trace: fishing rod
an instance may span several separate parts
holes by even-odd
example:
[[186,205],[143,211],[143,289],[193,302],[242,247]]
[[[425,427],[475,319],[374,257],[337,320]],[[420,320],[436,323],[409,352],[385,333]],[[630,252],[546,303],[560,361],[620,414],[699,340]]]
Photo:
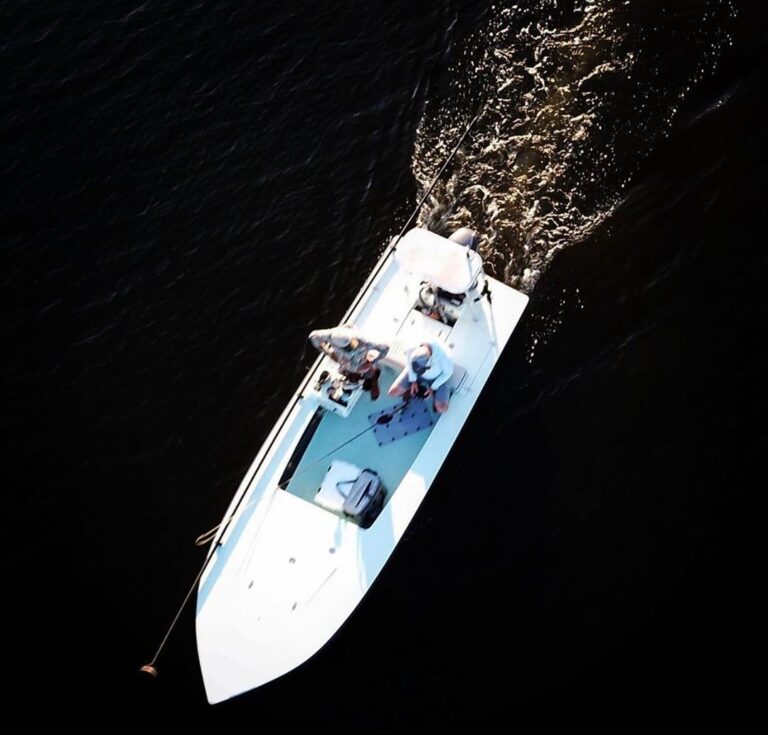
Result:
[[[382,259],[369,276],[360,292],[349,308],[342,321],[346,323],[359,304],[368,287],[394,251],[399,241],[413,221],[431,193],[438,180],[483,112],[484,103],[481,103],[478,111],[471,120],[453,147],[450,153],[397,236],[392,242],[389,253]],[[214,548],[210,551],[178,610],[150,663],[141,666],[139,670],[153,677],[158,677],[156,662],[202,576],[215,554],[216,548],[221,545],[222,532]],[[306,387],[323,357],[322,355],[317,358],[296,392],[292,401],[286,409],[279,424],[273,429],[271,439],[262,454],[262,459],[253,471],[249,473],[253,477],[259,470],[296,405],[301,398]],[[245,488],[232,513],[217,528],[228,525],[237,513],[241,502],[245,496],[249,483]],[[379,422],[384,423],[385,414],[375,423],[349,441],[351,441],[376,426]],[[200,545],[206,543],[212,532],[209,531],[197,538],[203,540]]]
[[440,177],[445,170],[455,154],[457,153],[464,140],[474,125],[481,116],[483,112],[483,103],[481,103],[480,108],[468,125],[454,146],[451,152],[433,179],[431,183],[407,221],[398,234],[396,241],[399,241],[403,236],[423,205],[426,201]]
[[387,262],[396,249],[397,245],[423,206],[437,182],[459,149],[465,139],[477,121],[482,115],[484,111],[485,99],[479,104],[478,110],[456,142],[448,156],[441,167],[433,178],[429,186],[396,237],[392,239],[389,250],[372,271],[362,288],[342,319],[341,323],[349,321],[351,316],[359,304],[368,287]]
[[[391,412],[383,414],[377,418],[375,422],[309,464],[300,471],[298,471],[286,478],[280,480],[278,484],[278,489],[285,490],[293,479],[301,476],[311,469],[360,437],[379,426],[390,424],[396,413],[405,409],[408,405],[407,401],[394,408]],[[202,546],[210,541],[221,526],[228,522],[234,513],[227,518],[226,520],[196,538],[195,545]],[[250,501],[244,509],[249,507],[251,503],[256,501]]]
[[[450,153],[425,192],[396,238],[391,241],[390,249],[374,268],[339,323],[349,322],[355,310],[372,282],[395,251],[397,244],[420,210],[442,174],[459,149],[464,140],[484,111],[486,97],[478,105],[477,111],[453,147]],[[271,434],[266,447],[262,452],[262,460],[250,474],[254,475],[258,471],[277,438],[282,428],[301,397],[304,391],[320,364],[324,356],[320,354],[314,362],[296,392],[291,402],[283,413],[281,418]],[[244,492],[235,505],[235,512],[244,496]]]

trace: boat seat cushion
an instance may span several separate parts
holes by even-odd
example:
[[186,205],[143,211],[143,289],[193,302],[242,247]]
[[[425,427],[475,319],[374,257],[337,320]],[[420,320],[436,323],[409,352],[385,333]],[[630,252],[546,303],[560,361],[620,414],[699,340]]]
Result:
[[315,502],[325,508],[335,512],[342,512],[346,497],[339,489],[339,483],[342,483],[342,490],[347,493],[351,486],[361,473],[362,469],[351,463],[334,458],[315,497]]

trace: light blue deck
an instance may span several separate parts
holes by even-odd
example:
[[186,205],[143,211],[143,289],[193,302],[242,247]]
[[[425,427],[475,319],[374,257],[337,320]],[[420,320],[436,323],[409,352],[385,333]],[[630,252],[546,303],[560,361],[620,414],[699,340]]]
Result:
[[[383,365],[380,380],[381,397],[376,401],[371,401],[369,392],[362,395],[347,418],[343,418],[331,412],[326,411],[288,485],[287,491],[309,501],[313,500],[333,459],[343,460],[364,468],[369,468],[378,473],[387,492],[388,501],[415,459],[431,432],[434,425],[384,446],[379,445],[372,429],[366,432],[322,461],[318,460],[370,426],[368,416],[388,407],[395,408],[401,404],[401,399],[393,399],[387,396],[387,391],[397,374],[392,368]],[[427,402],[432,413],[431,399]]]

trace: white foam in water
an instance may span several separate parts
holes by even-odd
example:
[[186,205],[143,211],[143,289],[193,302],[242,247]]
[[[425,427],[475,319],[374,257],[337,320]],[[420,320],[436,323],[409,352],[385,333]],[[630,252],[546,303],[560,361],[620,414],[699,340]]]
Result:
[[730,0],[702,0],[695,12],[670,9],[667,3],[620,3],[615,0],[532,1],[492,8],[487,26],[462,42],[463,51],[453,68],[449,93],[429,103],[418,133],[412,169],[421,186],[425,188],[477,106],[477,99],[487,95],[483,114],[453,164],[451,174],[438,185],[422,211],[419,223],[443,235],[465,225],[482,234],[480,249],[490,274],[529,293],[557,251],[584,240],[611,215],[620,203],[639,165],[660,138],[668,134],[680,104],[692,87],[714,69],[722,49],[730,41],[727,28],[735,13]]

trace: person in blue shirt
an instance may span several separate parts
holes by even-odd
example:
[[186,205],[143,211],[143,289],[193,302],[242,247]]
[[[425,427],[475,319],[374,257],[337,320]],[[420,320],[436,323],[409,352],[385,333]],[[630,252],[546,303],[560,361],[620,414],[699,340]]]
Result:
[[441,414],[447,411],[450,399],[450,387],[449,382],[454,370],[453,363],[439,343],[435,341],[426,341],[406,351],[407,360],[406,366],[389,389],[388,394],[392,397],[406,396],[411,397],[416,396],[422,390],[425,396],[434,395],[434,409]]

